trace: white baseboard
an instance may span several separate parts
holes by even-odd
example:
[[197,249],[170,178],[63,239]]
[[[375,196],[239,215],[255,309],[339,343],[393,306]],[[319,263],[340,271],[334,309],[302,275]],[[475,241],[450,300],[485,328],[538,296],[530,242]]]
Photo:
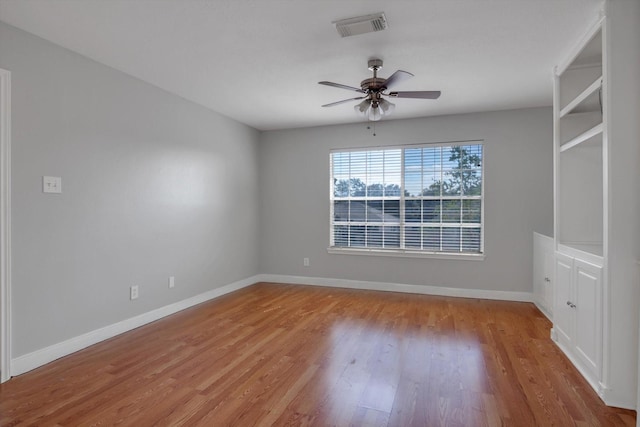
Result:
[[298,276],[264,274],[260,274],[256,276],[261,282],[267,282],[345,288],[408,293],[470,298],[501,300],[521,302],[534,302],[533,294],[528,292],[499,291],[443,287],[439,286],[402,284],[394,283],[353,280]]
[[30,353],[11,359],[11,376],[20,375],[50,362],[105,340],[193,306],[254,284],[260,280],[257,275],[211,290],[195,296],[148,312],[104,327],[70,339]]
[[541,302],[536,299],[534,295],[534,301],[533,301],[537,308],[544,314],[547,319],[553,323],[553,318],[552,316]]
[[637,411],[638,409],[634,401],[627,396],[615,396],[615,393],[609,388],[603,384],[599,383],[597,391],[598,394],[605,403],[608,406],[631,410]]
[[258,282],[268,282],[345,288],[446,296],[527,302],[533,302],[533,294],[525,292],[499,291],[455,288],[366,281],[283,275],[259,274],[195,296],[104,327],[50,346],[12,359],[11,364],[11,376],[19,375],[97,343],[144,325],[193,306],[243,288]]
[[635,402],[627,396],[616,396],[614,392],[606,385],[593,376],[588,370],[584,368],[581,362],[574,354],[570,346],[566,345],[565,340],[567,339],[562,338],[553,327],[551,330],[551,338],[593,389],[607,406],[633,410],[637,410]]

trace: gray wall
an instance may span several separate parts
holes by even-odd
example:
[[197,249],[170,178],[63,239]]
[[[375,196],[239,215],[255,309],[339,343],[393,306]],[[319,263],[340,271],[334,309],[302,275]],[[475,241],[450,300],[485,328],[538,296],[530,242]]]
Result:
[[[383,122],[377,124],[375,137],[361,124],[258,133],[253,129],[0,22],[0,67],[12,71],[13,354],[13,358],[259,273],[294,275],[505,291],[531,292],[531,231],[552,234],[552,145],[551,110],[546,108]],[[446,141],[485,139],[485,261],[460,261],[339,255],[327,254],[329,226],[329,149]],[[42,175],[62,176],[63,194],[42,194]],[[140,285],[140,299],[129,301],[129,285]],[[168,290],[167,279],[176,276],[176,288]],[[302,257],[311,258],[311,267],[302,266]]]
[[[0,22],[0,67],[12,71],[12,201],[13,279],[12,283],[13,357],[18,356],[258,273],[257,230],[257,147],[258,131]],[[62,176],[62,194],[42,194],[42,175]],[[129,285],[140,286],[140,299],[129,301]],[[167,281],[170,275],[176,276],[176,287],[168,290]]]
[[[290,275],[488,290],[532,292],[532,231],[553,235],[552,132],[552,108],[531,109],[381,122],[376,125],[376,136],[362,124],[263,132],[260,145],[260,273]],[[485,203],[485,261],[469,261],[327,254],[329,235],[329,150],[335,148],[359,147],[477,139],[484,139]],[[310,267],[303,267],[303,257],[310,257]]]

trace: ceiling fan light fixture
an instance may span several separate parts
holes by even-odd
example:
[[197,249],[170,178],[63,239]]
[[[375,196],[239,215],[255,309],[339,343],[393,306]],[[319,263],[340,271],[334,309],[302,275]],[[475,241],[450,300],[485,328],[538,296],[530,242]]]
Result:
[[382,115],[388,116],[392,114],[394,112],[395,108],[395,104],[392,103],[384,99],[380,99],[379,104],[379,108]]
[[368,112],[368,117],[370,121],[378,121],[380,120],[382,116],[380,107],[377,105],[373,105],[372,103],[371,107]]
[[368,115],[368,110],[370,107],[370,103],[369,99],[365,99],[365,100],[358,104],[354,106],[354,109],[358,115],[360,115],[364,117]]

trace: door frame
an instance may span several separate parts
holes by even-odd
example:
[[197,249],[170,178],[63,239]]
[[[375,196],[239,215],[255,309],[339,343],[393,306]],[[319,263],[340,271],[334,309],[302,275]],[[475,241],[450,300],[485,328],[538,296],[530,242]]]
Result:
[[11,74],[8,70],[0,69],[0,383],[8,380],[11,376],[11,265],[11,137]]

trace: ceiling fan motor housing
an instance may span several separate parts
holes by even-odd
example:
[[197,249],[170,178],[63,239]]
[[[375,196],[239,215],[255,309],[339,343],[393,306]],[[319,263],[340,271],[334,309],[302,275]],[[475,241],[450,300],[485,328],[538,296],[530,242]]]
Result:
[[371,91],[376,92],[381,90],[386,79],[385,79],[374,77],[375,78],[370,78],[366,79],[361,82],[361,86],[362,90],[367,91]]
[[368,69],[372,71],[376,71],[380,70],[383,66],[383,61],[380,59],[373,58],[375,59],[370,59],[368,62]]
[[378,92],[383,89],[383,85],[386,79],[378,78],[377,75],[377,71],[383,67],[383,60],[374,58],[368,61],[368,69],[373,72],[373,77],[364,80],[360,83],[362,90],[369,92],[367,93]]

